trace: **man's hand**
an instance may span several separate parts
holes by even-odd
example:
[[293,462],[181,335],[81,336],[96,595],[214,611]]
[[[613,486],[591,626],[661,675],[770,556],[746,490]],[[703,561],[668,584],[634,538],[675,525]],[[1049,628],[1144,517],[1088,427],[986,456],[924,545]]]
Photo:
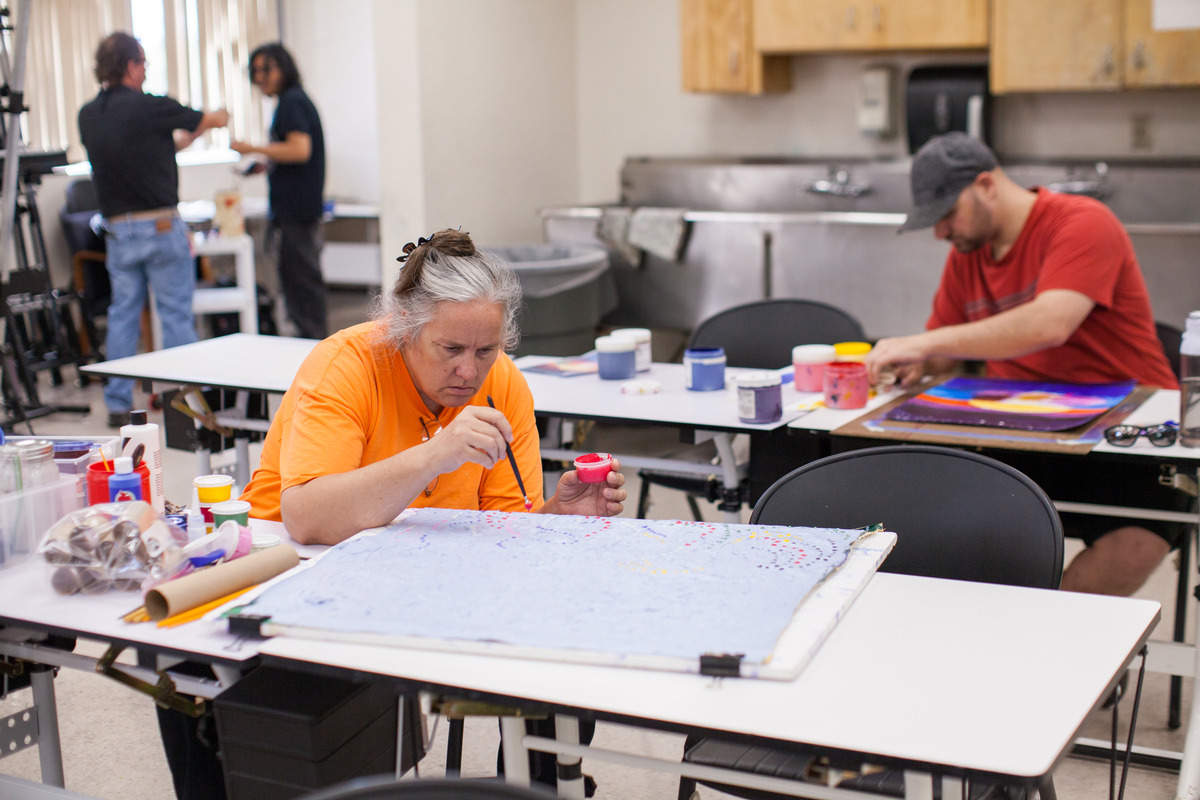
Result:
[[600,516],[614,516],[622,512],[627,493],[623,486],[626,478],[619,471],[619,461],[615,456],[612,460],[612,470],[607,474],[605,482],[587,483],[580,481],[577,470],[568,471],[559,479],[556,494],[545,503],[538,513]]
[[879,384],[881,374],[885,368],[890,368],[895,374],[897,381],[904,387],[909,387],[918,381],[924,374],[927,355],[924,345],[924,333],[910,336],[888,338],[880,340],[866,356],[864,362],[868,372],[869,381],[873,384]]

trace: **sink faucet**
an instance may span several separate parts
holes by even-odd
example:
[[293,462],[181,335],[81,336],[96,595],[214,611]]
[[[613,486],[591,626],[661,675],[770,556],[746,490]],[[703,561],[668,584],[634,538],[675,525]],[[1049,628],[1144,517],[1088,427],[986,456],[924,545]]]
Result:
[[1084,195],[1099,199],[1104,199],[1110,195],[1111,191],[1106,179],[1109,166],[1104,162],[1098,162],[1094,168],[1096,176],[1096,180],[1087,180],[1079,177],[1075,167],[1068,169],[1066,180],[1048,184],[1046,188],[1053,192],[1071,194]]
[[855,198],[871,192],[870,184],[851,183],[848,170],[831,168],[827,178],[819,179],[809,184],[804,188],[807,192],[817,194],[825,194],[843,197],[851,197]]

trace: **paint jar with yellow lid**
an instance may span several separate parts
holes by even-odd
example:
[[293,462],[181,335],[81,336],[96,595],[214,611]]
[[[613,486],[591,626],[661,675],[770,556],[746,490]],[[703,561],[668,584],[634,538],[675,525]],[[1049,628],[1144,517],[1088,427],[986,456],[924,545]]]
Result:
[[867,342],[840,342],[833,345],[836,355],[836,360],[843,362],[863,362],[866,356],[872,348],[871,344]]

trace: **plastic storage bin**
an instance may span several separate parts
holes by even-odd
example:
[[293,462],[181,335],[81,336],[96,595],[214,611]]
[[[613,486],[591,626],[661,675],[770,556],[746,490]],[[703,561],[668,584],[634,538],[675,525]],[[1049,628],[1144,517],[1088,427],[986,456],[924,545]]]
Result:
[[[399,691],[385,683],[358,683],[261,666],[214,699],[214,711],[223,752],[227,792],[230,800],[279,800],[298,796],[349,778],[394,771]],[[413,764],[413,747],[419,747],[419,721],[414,703],[406,707],[406,737],[402,760],[405,771]]]
[[536,244],[486,248],[512,265],[522,287],[524,304],[518,317],[521,340],[512,355],[538,354],[563,356],[580,354],[591,350],[601,318],[617,307],[617,295],[610,272],[607,252],[602,248],[579,244]]
[[32,557],[46,532],[55,523],[70,512],[85,507],[77,488],[77,479],[74,475],[63,476],[55,483],[0,495],[0,569],[22,564]]

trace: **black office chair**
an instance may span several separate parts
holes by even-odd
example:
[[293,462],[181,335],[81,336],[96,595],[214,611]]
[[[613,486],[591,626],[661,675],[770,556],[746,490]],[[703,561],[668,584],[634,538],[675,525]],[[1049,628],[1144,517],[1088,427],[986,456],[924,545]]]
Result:
[[65,203],[59,213],[59,218],[72,258],[74,292],[80,297],[84,330],[90,349],[96,353],[101,353],[104,339],[96,327],[96,318],[106,316],[111,299],[111,289],[105,262],[106,257],[104,237],[100,230],[99,206],[94,183],[89,179],[78,179],[67,186]]
[[[1047,495],[1028,477],[999,461],[974,453],[927,445],[899,445],[857,450],[824,458],[795,469],[772,485],[756,503],[750,523],[801,526],[851,528],[880,523],[898,535],[897,544],[879,569],[886,572],[1050,589],[1058,588],[1064,562],[1063,530],[1057,514]],[[821,754],[800,747],[784,749],[744,745],[689,736],[683,761],[800,779]],[[904,797],[904,772],[888,770],[842,781],[841,787],[900,797]],[[718,789],[743,797],[774,798],[778,795],[714,784]],[[681,779],[679,800],[689,800],[696,790],[696,780]],[[972,786],[971,799],[986,797],[997,787]],[[1053,783],[1048,779],[1040,789],[1043,800],[1054,800]],[[839,769],[857,769],[858,763],[833,764]]]
[[400,781],[389,775],[353,779],[303,796],[298,800],[546,800],[555,796],[551,793],[538,789],[513,786],[493,780],[437,779],[410,779]]
[[1156,333],[1173,372],[1178,380],[1181,370],[1180,353],[1183,333],[1181,329],[1167,323],[1155,322]]
[[[848,313],[828,304],[805,299],[771,299],[744,304],[724,310],[704,320],[695,328],[688,342],[688,348],[720,347],[724,349],[728,366],[757,369],[777,369],[790,365],[792,348],[800,344],[831,344],[844,341],[860,341],[866,337],[861,324]],[[638,500],[637,517],[645,518],[649,505],[649,488],[655,485],[686,491],[689,508],[697,522],[703,519],[695,497],[717,500],[722,487],[717,479],[657,470],[644,469],[638,472],[642,482]],[[715,456],[715,451],[710,447],[697,455],[710,462]]]

